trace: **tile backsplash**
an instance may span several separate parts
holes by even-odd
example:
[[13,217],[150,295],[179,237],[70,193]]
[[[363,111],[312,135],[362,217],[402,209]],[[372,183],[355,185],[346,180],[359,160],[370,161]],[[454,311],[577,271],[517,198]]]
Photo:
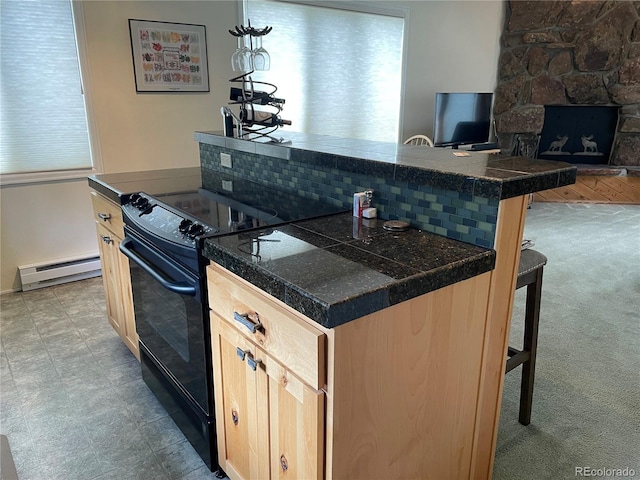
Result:
[[[372,206],[377,208],[379,218],[386,220],[404,220],[423,230],[483,247],[493,248],[499,200],[395,179],[386,178],[373,174],[363,174],[337,169],[318,161],[308,162],[284,159],[200,142],[200,158],[202,168],[231,175],[288,191],[303,197],[325,201],[347,209],[352,207],[354,193],[370,189],[374,190]],[[233,168],[222,167],[220,163],[220,153],[232,154]]]

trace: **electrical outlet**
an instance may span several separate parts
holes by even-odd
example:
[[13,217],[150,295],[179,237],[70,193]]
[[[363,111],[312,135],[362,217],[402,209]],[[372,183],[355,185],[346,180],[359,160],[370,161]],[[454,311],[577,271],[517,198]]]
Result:
[[220,158],[222,167],[232,168],[232,162],[231,155],[226,153],[220,153]]

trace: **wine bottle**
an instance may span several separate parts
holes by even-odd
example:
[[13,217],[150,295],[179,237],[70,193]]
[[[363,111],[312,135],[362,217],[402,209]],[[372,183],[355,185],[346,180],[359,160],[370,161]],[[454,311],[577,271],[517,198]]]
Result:
[[284,104],[286,100],[277,98],[265,92],[259,91],[253,91],[253,96],[250,91],[247,91],[240,88],[231,87],[230,92],[230,100],[238,102],[248,102],[260,105],[266,105],[270,103],[277,104]]
[[253,110],[254,109],[242,109],[240,112],[240,118],[243,124],[248,126],[259,125],[267,127],[287,125],[291,125],[291,121],[282,119],[276,114],[269,112]]

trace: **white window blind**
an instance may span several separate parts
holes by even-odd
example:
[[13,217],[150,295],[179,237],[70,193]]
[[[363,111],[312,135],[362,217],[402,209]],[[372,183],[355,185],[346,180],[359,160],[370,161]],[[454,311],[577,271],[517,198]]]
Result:
[[3,0],[0,4],[0,63],[0,174],[9,174],[84,169],[92,168],[87,119],[80,76],[71,1],[31,0],[27,1]]
[[292,125],[284,127],[282,133],[288,130],[345,137],[398,142],[402,81],[404,22],[403,11],[397,10],[394,15],[359,11],[368,7],[364,2],[321,2],[323,6],[267,0],[246,0],[244,4],[244,25],[250,20],[254,28],[273,27],[272,31],[263,38],[263,46],[270,54],[271,70],[252,74],[252,78],[275,84],[279,88],[275,96],[286,100],[281,117],[292,121]]

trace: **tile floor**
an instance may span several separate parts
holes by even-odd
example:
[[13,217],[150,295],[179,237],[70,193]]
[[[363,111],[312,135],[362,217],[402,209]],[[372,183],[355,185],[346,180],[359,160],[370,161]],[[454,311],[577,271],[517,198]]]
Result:
[[44,289],[0,296],[0,433],[7,435],[20,480],[184,479],[202,479],[215,478],[141,379],[139,363],[124,345],[107,321],[102,279],[99,277]]

